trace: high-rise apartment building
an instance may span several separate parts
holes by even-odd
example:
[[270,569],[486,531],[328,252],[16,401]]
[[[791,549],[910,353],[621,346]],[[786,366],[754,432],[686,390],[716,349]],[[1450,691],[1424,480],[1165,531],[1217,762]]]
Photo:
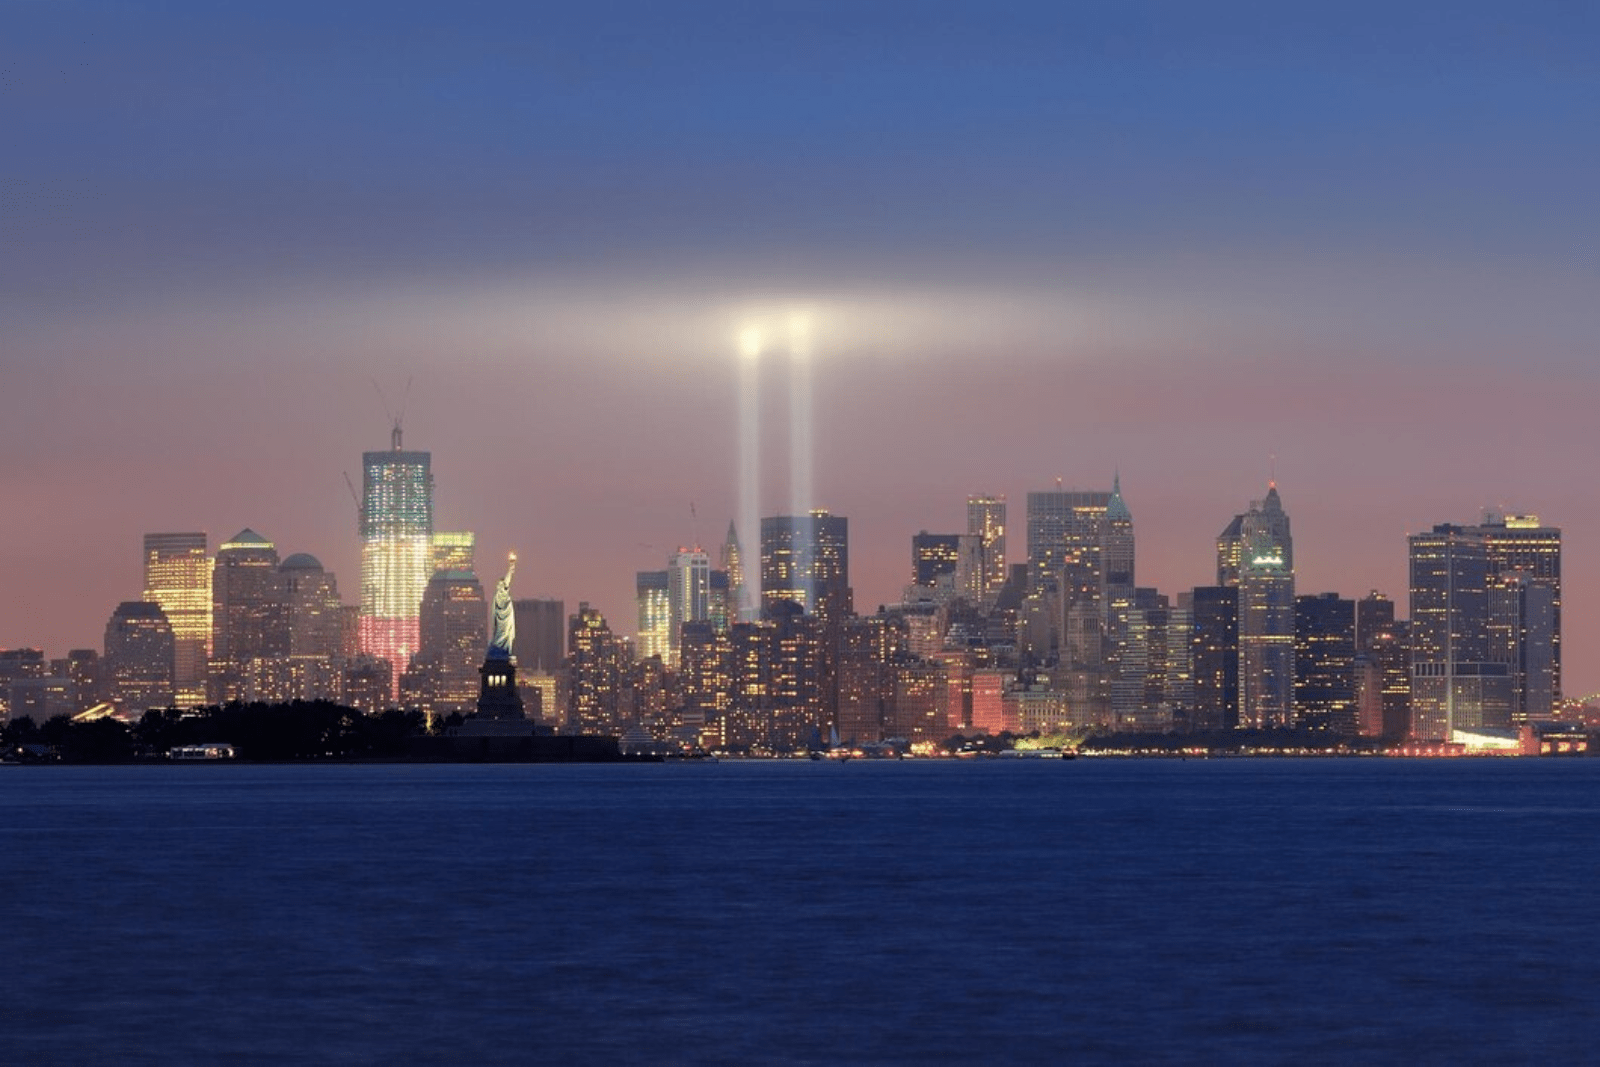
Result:
[[709,555],[697,546],[679,548],[669,561],[666,573],[668,582],[668,649],[665,661],[671,665],[677,665],[680,656],[682,627],[687,623],[706,621],[712,616],[712,581]]
[[362,653],[390,660],[397,678],[419,646],[419,611],[426,584],[433,571],[433,483],[430,452],[403,451],[401,428],[394,426],[391,450],[363,453],[363,493],[359,524],[362,544],[360,639]]
[[579,734],[614,734],[620,729],[619,699],[631,660],[627,643],[614,634],[603,615],[587,603],[580,603],[578,612],[570,617],[568,642],[570,675],[568,725]]
[[701,728],[713,727],[731,707],[734,689],[732,646],[727,630],[715,627],[710,621],[686,623],[682,630],[679,675],[683,696],[683,716],[685,725]]
[[802,516],[775,516],[761,519],[760,567],[764,617],[773,617],[775,603],[788,602],[799,605],[803,612],[827,620],[841,620],[852,612],[852,595],[849,583],[848,554],[848,519],[819,509]]
[[177,705],[190,708],[205,702],[208,665],[212,635],[212,565],[205,532],[172,532],[144,534],[144,600],[160,605],[172,629],[175,647],[174,686]]

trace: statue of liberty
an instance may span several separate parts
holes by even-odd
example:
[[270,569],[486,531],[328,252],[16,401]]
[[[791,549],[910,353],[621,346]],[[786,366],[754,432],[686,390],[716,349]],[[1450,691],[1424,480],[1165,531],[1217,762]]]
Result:
[[493,660],[508,660],[512,657],[515,638],[515,625],[514,608],[510,591],[510,586],[516,563],[516,553],[510,553],[506,575],[497,583],[492,606],[492,634],[486,658]]

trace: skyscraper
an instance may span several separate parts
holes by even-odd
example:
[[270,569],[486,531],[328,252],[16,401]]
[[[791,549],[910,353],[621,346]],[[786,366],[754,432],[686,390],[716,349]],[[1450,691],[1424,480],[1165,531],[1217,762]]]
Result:
[[475,533],[468,531],[434,532],[431,539],[432,549],[432,568],[434,572],[446,570],[475,573]]
[[1114,478],[1112,491],[1059,490],[1027,494],[1030,595],[1049,627],[1041,639],[1030,638],[1026,643],[1038,655],[1057,664],[1056,685],[1065,692],[1072,715],[1081,722],[1111,722],[1111,689],[1119,671],[1114,656],[1119,637],[1111,630],[1115,622],[1126,617],[1134,595],[1134,546],[1132,517],[1120,493],[1120,478]]
[[1370,717],[1362,732],[1398,740],[1410,736],[1411,690],[1408,625],[1395,619],[1395,602],[1374,589],[1356,604],[1356,639],[1358,655],[1366,658],[1377,677],[1366,679],[1367,697],[1378,700],[1379,709],[1364,708]]
[[954,582],[961,559],[961,534],[933,534],[923,531],[912,537],[912,584],[932,589],[941,586],[941,579],[954,592]]
[[390,660],[397,680],[419,645],[419,612],[423,593],[433,569],[433,484],[430,453],[402,450],[402,431],[397,422],[393,430],[391,450],[363,453],[363,496],[359,522],[362,542],[362,570],[360,638],[362,652]]
[[343,612],[334,575],[324,569],[316,558],[306,553],[293,553],[278,568],[279,589],[283,607],[287,661],[277,669],[282,680],[281,699],[340,699],[339,674],[343,658]]
[[249,699],[251,665],[253,660],[289,655],[288,621],[277,551],[273,542],[247,528],[219,547],[213,572],[213,653],[209,675],[209,698],[216,703]]
[[[563,657],[567,622],[562,599],[528,598],[514,601],[515,630],[514,653],[518,666],[524,677],[534,673],[550,673],[559,669]],[[545,707],[546,714],[555,712],[552,704]]]
[[480,691],[479,667],[488,638],[486,603],[481,585],[474,571],[453,568],[436,571],[426,585],[419,615],[419,648],[401,682],[407,697],[431,716],[472,712]]
[[1112,495],[1107,491],[1053,490],[1027,494],[1027,540],[1030,583],[1034,588],[1056,590],[1062,588],[1062,573],[1069,565],[1089,581],[1073,580],[1067,584],[1090,584],[1098,589],[1102,577],[1101,556],[1106,514]]
[[666,662],[675,666],[680,658],[682,628],[686,623],[704,621],[711,617],[711,572],[709,555],[697,546],[679,548],[668,563],[668,651]]
[[1526,571],[1507,570],[1492,578],[1489,585],[1488,621],[1491,643],[1490,657],[1507,663],[1511,693],[1510,719],[1513,725],[1552,720],[1555,706],[1556,609],[1554,589]]
[[786,601],[800,605],[804,612],[829,620],[840,620],[851,613],[852,603],[848,566],[848,520],[819,509],[803,516],[775,516],[762,519],[760,567],[764,617],[772,617],[775,602]]
[[1195,587],[1191,600],[1191,660],[1193,676],[1193,708],[1190,718],[1192,729],[1215,730],[1238,727],[1239,653],[1238,637],[1239,603],[1237,586]]
[[985,608],[991,606],[1007,578],[1006,555],[1006,505],[1004,496],[981,495],[972,495],[967,498],[967,534],[978,539],[979,567],[981,591],[980,601]]
[[[1542,524],[1538,516],[1488,513],[1476,529],[1485,542],[1489,579],[1497,585],[1510,585],[1512,573],[1522,576],[1514,583],[1526,590],[1520,595],[1526,604],[1529,586],[1546,591],[1532,594],[1534,628],[1547,624],[1549,632],[1542,637],[1535,633],[1516,653],[1522,680],[1516,684],[1514,717],[1536,720],[1550,716],[1562,697],[1562,599],[1561,576],[1562,530]],[[1549,605],[1547,623],[1538,622],[1540,606],[1547,598]]]
[[669,654],[670,607],[669,574],[666,570],[636,572],[636,607],[638,621],[635,646],[639,658],[660,657],[664,662]]
[[1296,721],[1298,725],[1329,729],[1340,734],[1352,735],[1358,732],[1355,711],[1354,673],[1355,641],[1355,602],[1333,593],[1297,596],[1295,600],[1295,672],[1294,685]]
[[1276,485],[1272,483],[1264,500],[1252,502],[1249,510],[1240,517],[1238,586],[1239,592],[1239,726],[1249,728],[1288,726],[1294,723],[1294,666],[1295,604],[1293,549],[1288,516],[1283,509]]
[[1511,720],[1511,696],[1508,664],[1493,661],[1489,624],[1489,562],[1486,540],[1473,528],[1440,523],[1429,532],[1408,537],[1410,564],[1410,625],[1412,688],[1411,736],[1424,741],[1452,741],[1457,730],[1507,727]]
[[315,657],[331,661],[340,656],[342,650],[341,609],[335,576],[326,570],[316,558],[306,553],[294,553],[284,560],[278,569],[287,630],[287,654],[296,657]]
[[175,642],[172,629],[159,604],[145,601],[130,601],[119,604],[108,621],[105,632],[103,671],[105,699],[121,713],[136,716],[151,708],[171,707],[174,697]]
[[203,532],[174,532],[144,534],[144,564],[145,586],[143,599],[160,605],[173,631],[175,654],[174,681],[176,702],[185,708],[205,702],[208,660],[212,636],[212,561],[208,554],[207,534]]
[[601,613],[585,602],[579,605],[578,612],[570,617],[568,642],[570,674],[568,726],[581,734],[603,734],[615,732],[620,728],[619,699],[630,662],[629,651],[626,642],[616,636]]
[[728,594],[728,622],[753,621],[758,612],[756,590],[752,587],[751,578],[756,575],[747,572],[746,561],[733,521],[730,520],[726,537],[721,549],[719,563],[720,568],[726,575]]

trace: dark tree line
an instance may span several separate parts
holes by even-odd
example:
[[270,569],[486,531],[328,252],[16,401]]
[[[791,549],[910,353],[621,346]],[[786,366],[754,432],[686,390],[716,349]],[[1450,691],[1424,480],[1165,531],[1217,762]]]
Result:
[[26,718],[7,723],[0,731],[4,751],[76,762],[114,762],[163,757],[175,746],[209,743],[230,743],[241,760],[290,761],[404,756],[411,737],[425,731],[422,712],[393,709],[371,715],[327,701],[297,701],[285,704],[239,703],[182,711],[176,709],[152,710],[132,725],[110,718],[78,723],[57,715],[41,726]]

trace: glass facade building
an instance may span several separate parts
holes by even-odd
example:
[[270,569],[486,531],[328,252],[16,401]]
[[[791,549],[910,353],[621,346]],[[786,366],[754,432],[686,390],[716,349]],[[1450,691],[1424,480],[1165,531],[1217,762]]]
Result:
[[172,629],[175,649],[174,680],[176,703],[185,708],[205,702],[207,671],[212,639],[212,560],[208,554],[208,538],[206,532],[168,532],[143,535],[145,588],[143,599],[160,605]]
[[360,515],[361,573],[360,649],[363,653],[390,661],[397,679],[420,646],[419,611],[426,585],[433,572],[433,483],[430,452],[403,451],[399,428],[395,428],[392,450],[363,453],[363,495]]

